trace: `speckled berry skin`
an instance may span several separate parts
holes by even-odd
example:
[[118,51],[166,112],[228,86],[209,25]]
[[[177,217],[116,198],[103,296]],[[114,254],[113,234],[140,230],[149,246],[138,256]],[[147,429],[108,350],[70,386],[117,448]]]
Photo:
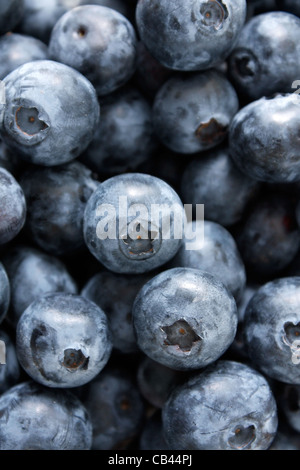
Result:
[[[186,267],[198,269],[208,272],[220,280],[233,295],[236,301],[240,299],[245,287],[246,281],[246,269],[235,240],[231,233],[220,224],[206,220],[204,223],[204,240],[199,243],[192,251],[186,248],[186,241],[184,240],[182,246],[174,259],[174,264],[179,267]],[[188,223],[191,229],[194,225],[193,221]]]
[[252,100],[258,99],[264,96],[269,96],[277,92],[292,92],[292,84],[300,75],[300,18],[288,13],[280,11],[272,11],[260,15],[256,15],[246,23],[241,32],[229,59],[229,73],[235,88]]
[[41,41],[34,37],[17,33],[9,33],[0,37],[0,80],[4,79],[8,74],[23,64],[36,60],[48,60],[48,47]]
[[114,9],[97,5],[84,5],[70,10],[61,17],[53,28],[49,44],[49,54],[51,59],[68,65],[85,75],[93,84],[99,96],[107,95],[124,85],[133,75],[136,69],[137,47],[137,38],[133,26],[126,17]]
[[256,367],[262,371],[266,376],[285,383],[296,384],[300,384],[299,338],[300,324],[299,306],[300,300],[300,277],[294,275],[293,277],[279,278],[269,282],[260,287],[251,299],[245,311],[243,331],[246,350],[248,355]]
[[229,131],[229,148],[230,154],[238,168],[251,178],[261,181],[272,183],[291,183],[300,180],[300,156],[298,138],[298,132],[300,121],[300,95],[293,94],[279,94],[269,99],[263,97],[247,105],[234,115]]
[[18,323],[16,331],[16,344],[18,359],[21,365],[31,378],[39,383],[49,387],[66,388],[78,387],[85,384],[94,378],[104,368],[110,357],[112,346],[111,333],[107,322],[107,318],[103,311],[95,304],[80,296],[69,294],[55,293],[57,294],[47,294],[33,302],[23,313]]
[[195,1],[189,0],[184,1],[178,0],[139,0],[136,9],[136,22],[141,39],[154,57],[165,66],[174,70],[195,71],[211,68],[224,61],[230,52],[244,23],[246,15],[246,0],[220,0],[215,1],[199,0]]
[[6,391],[10,388],[18,383],[20,379],[21,375],[21,369],[17,358],[15,344],[11,336],[5,331],[1,329],[0,332],[0,341],[3,341],[5,345],[5,364],[0,363],[0,395]]
[[190,370],[202,368],[216,360],[224,353],[233,341],[236,333],[237,323],[237,309],[235,300],[223,284],[209,273],[197,269],[187,268],[173,268],[162,272],[151,279],[140,291],[135,300],[133,310],[133,322],[138,345],[145,354],[155,361],[175,370]]
[[[177,193],[164,181],[151,175],[139,173],[128,173],[109,178],[99,185],[88,201],[84,214],[84,238],[88,248],[95,258],[109,270],[118,273],[134,274],[148,272],[162,266],[175,256],[182,242],[180,238],[176,239],[176,223],[180,222],[179,217],[183,216],[183,205]],[[153,204],[166,206],[162,210],[163,216],[158,222],[153,214]],[[164,230],[166,220],[170,221],[170,238]],[[106,234],[106,225],[112,233]],[[172,206],[175,210],[169,214]]]
[[11,291],[10,282],[7,273],[6,269],[5,269],[3,264],[0,261],[0,325],[6,316],[10,302],[11,298]]
[[24,193],[19,183],[12,174],[3,168],[0,168],[0,245],[10,242],[12,240],[17,236],[24,226],[27,214],[27,205]]
[[26,230],[39,248],[50,254],[57,255],[62,255],[74,252],[84,247],[83,228],[83,216],[87,202],[100,183],[94,177],[90,169],[78,161],[74,161],[51,168],[35,167],[24,171],[20,178],[20,184],[26,197],[27,207]]
[[153,122],[156,135],[166,147],[177,153],[190,154],[210,149],[223,142],[226,136],[232,119],[238,110],[239,104],[236,92],[223,73],[216,70],[211,70],[190,75],[178,74],[168,79],[162,86],[156,94],[153,105]]
[[264,376],[245,364],[232,361],[221,360],[194,376],[183,385],[172,392],[163,410],[162,416],[164,436],[170,449],[179,450],[267,450],[271,444],[276,434],[278,423],[277,408],[275,399],[268,383]]
[[22,314],[25,310],[33,301],[42,296],[51,292],[63,292],[73,294],[77,294],[77,284],[68,271],[65,265],[59,258],[49,255],[41,250],[27,246],[18,245],[7,251],[3,257],[3,263],[9,278],[11,289],[11,298],[9,311],[6,317],[7,322],[15,329]]
[[74,394],[67,390],[55,390],[44,387],[32,381],[20,383],[10,389],[0,397],[0,450],[90,450],[92,442],[92,425],[88,412],[81,402]]
[[229,154],[228,147],[226,146],[208,152],[200,158],[196,158],[187,164],[182,175],[180,185],[180,193],[183,203],[188,204],[193,204],[194,208],[198,204],[204,204],[204,215],[206,219],[220,224],[225,227],[229,227],[241,220],[248,205],[259,193],[261,187],[261,183],[249,177],[238,169]]
[[91,141],[98,125],[100,114],[100,109],[95,90],[91,83],[79,72],[64,64],[49,60],[37,60],[20,66],[5,77],[6,104],[1,106],[0,111],[1,118],[0,127],[1,136],[8,145],[20,153],[25,161],[42,166],[53,166],[68,162],[79,156]]
[[10,31],[16,27],[22,18],[24,11],[24,0],[10,0],[9,2],[6,0],[0,0],[0,34],[2,35]]

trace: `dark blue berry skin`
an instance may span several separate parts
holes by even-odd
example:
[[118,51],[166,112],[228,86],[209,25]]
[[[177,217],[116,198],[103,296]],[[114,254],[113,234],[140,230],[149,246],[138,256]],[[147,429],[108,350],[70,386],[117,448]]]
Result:
[[53,27],[60,17],[68,10],[78,5],[79,0],[49,0],[41,2],[40,0],[24,0],[24,12],[17,29],[22,33],[31,35],[41,40],[45,43],[48,44]]
[[5,331],[1,329],[0,332],[0,341],[3,341],[5,345],[5,364],[0,363],[0,395],[11,388],[13,386],[17,384],[20,379],[21,373],[20,366],[17,358],[15,345],[10,335]]
[[250,301],[245,312],[244,321],[244,337],[247,354],[255,366],[263,372],[266,376],[285,383],[296,384],[300,384],[300,373],[298,356],[300,323],[299,307],[300,277],[294,277],[278,278],[265,284],[259,288]]
[[130,86],[100,99],[101,111],[101,120],[91,143],[81,159],[84,163],[98,173],[107,177],[125,172],[134,171],[151,157],[156,149],[155,139],[152,120],[152,114],[150,105],[139,90]]
[[43,250],[50,254],[57,255],[69,254],[84,247],[83,231],[83,215],[87,202],[100,183],[94,179],[92,172],[84,165],[77,161],[49,168],[37,167],[26,170],[20,178],[20,183],[23,189],[27,203],[27,215],[26,228],[32,240]]
[[179,74],[172,77],[165,82],[156,94],[153,106],[153,122],[156,135],[165,146],[177,153],[191,154],[212,148],[224,141],[230,124],[239,107],[238,97],[234,89],[223,73],[216,70],[211,70],[194,74]]
[[86,409],[78,398],[71,392],[67,390],[55,390],[44,387],[32,381],[28,381],[19,384],[11,388],[0,397],[0,450],[90,450],[92,442],[92,424]]
[[[182,246],[174,259],[174,265],[180,267],[185,267],[199,269],[206,271],[221,281],[231,293],[237,302],[241,297],[246,284],[246,271],[245,266],[234,238],[228,230],[218,223],[206,220],[204,223],[204,240],[194,250],[188,250],[187,247],[188,240],[184,240]],[[189,222],[190,227],[194,226],[194,222]]]
[[48,59],[48,48],[43,42],[31,36],[15,33],[9,33],[0,37],[0,79],[4,78],[11,72],[23,64],[36,60],[44,60]]
[[[300,18],[288,13],[272,11],[255,16],[246,23],[241,32],[229,59],[229,71],[230,77],[236,89],[252,101],[279,92],[283,93],[292,91],[292,84],[300,75]],[[279,34],[274,34],[275,30]]]
[[179,0],[139,0],[136,9],[136,24],[142,41],[153,56],[166,67],[176,70],[187,71],[204,70],[215,66],[224,61],[230,52],[244,23],[246,15],[246,0],[225,0],[212,2],[205,0],[187,0],[183,2]]
[[295,215],[295,205],[294,200],[282,193],[277,192],[275,193],[269,193],[256,201],[245,216],[243,221],[237,231],[235,237],[240,253],[248,271],[252,273],[257,278],[265,279],[271,276],[277,276],[292,262],[300,247],[300,230]]
[[182,174],[180,186],[181,186],[180,194],[184,203],[189,204],[204,204],[204,215],[206,219],[216,222],[226,227],[232,226],[241,220],[248,205],[259,193],[261,183],[248,177],[246,174],[242,173],[234,163],[229,154],[227,146],[208,152],[200,158],[202,159],[194,159],[188,163]]
[[[183,206],[177,193],[166,183],[162,180],[150,175],[139,173],[128,173],[115,176],[104,181],[91,196],[87,204],[84,215],[84,236],[86,244],[91,253],[109,270],[118,273],[134,274],[148,272],[164,265],[174,257],[180,247],[182,240],[176,238],[176,222],[183,213]],[[166,206],[161,219],[157,221],[152,218],[153,210],[151,206],[155,204]],[[128,215],[127,220],[123,221],[124,214],[119,212],[120,197],[127,197],[127,205]],[[108,225],[114,232],[108,239],[103,231],[99,234],[99,224]],[[170,238],[164,231],[164,221],[170,218]],[[110,211],[98,212],[100,205],[111,204]],[[142,210],[140,216],[136,210],[140,203],[146,208],[147,214]],[[176,219],[169,209],[171,206],[175,207]],[[116,231],[112,227],[116,219]],[[129,231],[133,228],[133,232]]]
[[2,322],[7,314],[11,298],[11,288],[10,281],[8,277],[7,272],[1,261],[0,263],[0,325]]
[[130,354],[138,352],[138,349],[132,323],[132,309],[135,298],[141,288],[152,277],[148,275],[132,275],[116,274],[105,270],[96,274],[86,283],[81,291],[81,295],[85,298],[95,303],[104,311],[107,316],[113,338],[113,345],[116,351],[123,354]]
[[24,193],[19,183],[12,174],[3,168],[0,168],[0,245],[7,243],[16,237],[24,226],[27,214],[27,206]]
[[108,367],[92,381],[87,385],[81,399],[91,416],[93,427],[93,437],[92,450],[99,450],[126,449],[126,446],[139,434],[144,420],[145,406],[139,391],[133,378],[126,369]]
[[292,94],[278,94],[271,98],[263,97],[245,106],[234,115],[229,131],[229,148],[230,154],[239,169],[244,172],[247,176],[257,180],[272,183],[291,183],[300,180],[300,157],[298,141],[298,131],[300,123],[300,95]]
[[107,95],[127,83],[134,73],[136,68],[137,44],[137,37],[133,26],[126,17],[113,9],[97,5],[84,5],[73,9],[63,15],[57,22],[52,31],[49,46],[50,58],[68,65],[85,75],[93,84],[99,96]]
[[152,360],[149,356],[144,356],[139,363],[137,370],[137,382],[140,392],[146,401],[155,408],[162,409],[170,393],[175,387],[184,382],[187,378],[188,373],[171,369],[162,364]]
[[155,361],[175,370],[192,370],[204,367],[216,360],[225,352],[233,341],[236,333],[237,323],[237,309],[235,300],[224,285],[217,279],[208,273],[199,269],[185,268],[173,268],[162,272],[151,279],[140,291],[136,298],[133,309],[133,322],[138,345],[145,354]]
[[141,432],[139,442],[139,449],[148,451],[163,450],[170,450],[166,443],[163,435],[163,431],[161,415],[160,411],[156,411],[153,415],[148,418],[145,423]]
[[111,333],[108,326],[107,318],[103,311],[95,304],[80,296],[61,293],[52,293],[43,296],[33,302],[23,313],[18,323],[16,331],[16,344],[18,359],[21,365],[31,378],[37,382],[48,387],[67,388],[77,387],[85,384],[94,378],[104,368],[110,357],[112,346]]
[[175,389],[171,394],[162,412],[164,436],[170,449],[179,450],[267,450],[271,444],[276,434],[278,424],[277,407],[273,392],[264,376],[245,364],[233,361],[220,360],[205,370],[193,376],[183,385]]
[[11,298],[9,311],[6,317],[7,322],[15,329],[22,314],[25,310],[33,301],[47,293],[53,292],[63,292],[77,295],[78,291],[76,283],[68,271],[64,263],[58,258],[48,254],[38,249],[27,246],[21,246],[17,245],[9,250],[3,256],[2,260],[8,276],[11,287]]
[[5,77],[4,81],[6,93],[6,104],[1,107],[1,119],[0,128],[1,136],[7,145],[18,151],[24,160],[31,163],[46,166],[53,166],[68,162],[75,159],[84,151],[91,141],[99,121],[100,109],[95,90],[91,83],[77,71],[66,65],[49,60],[36,60],[20,66]]
[[24,0],[9,0],[11,1],[4,0],[0,0],[0,34],[2,35],[15,29],[18,24],[22,18],[24,14]]

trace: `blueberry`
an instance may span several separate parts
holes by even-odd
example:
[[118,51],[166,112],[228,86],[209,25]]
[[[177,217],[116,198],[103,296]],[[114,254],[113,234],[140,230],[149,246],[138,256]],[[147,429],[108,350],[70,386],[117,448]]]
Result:
[[0,79],[4,78],[11,72],[23,64],[36,60],[44,60],[48,59],[48,48],[44,43],[36,38],[26,35],[15,33],[9,33],[0,37]]
[[83,404],[85,405],[91,416],[93,427],[93,437],[92,450],[102,450],[125,449],[129,444],[139,433],[143,424],[145,409],[144,403],[133,378],[126,369],[108,367],[84,388],[86,389],[82,399]]
[[[179,267],[185,267],[199,269],[206,271],[221,281],[233,295],[236,300],[240,300],[246,284],[246,269],[235,240],[231,233],[218,223],[206,220],[204,223],[204,240],[199,242],[197,247],[192,250],[187,249],[188,240],[184,240],[183,244],[179,251],[174,259],[174,264]],[[195,223],[190,221],[188,226],[192,228]]]
[[15,238],[23,228],[26,220],[27,210],[27,206],[24,193],[19,183],[10,172],[3,168],[0,168],[0,245],[7,243]]
[[300,18],[288,13],[271,11],[260,15],[256,15],[246,23],[239,36],[231,55],[229,59],[229,69],[230,76],[236,89],[252,100],[255,100],[264,96],[269,96],[277,92],[290,92],[294,81],[300,76],[300,28]]
[[31,238],[42,250],[54,255],[59,255],[72,253],[84,247],[83,228],[83,215],[87,202],[100,183],[93,178],[92,172],[84,165],[76,161],[50,168],[42,167],[36,167],[26,170],[19,179],[27,201],[27,215],[26,228]]
[[92,442],[92,428],[91,421],[86,409],[78,398],[68,390],[55,390],[44,387],[32,381],[26,381],[12,387],[0,397],[0,450],[90,450]]
[[265,377],[247,365],[237,362],[220,360],[205,370],[192,377],[184,384],[173,391],[164,407],[162,412],[164,436],[170,449],[183,450],[267,450],[271,444],[276,434],[278,424],[277,407],[273,393]]
[[300,247],[300,230],[295,215],[295,204],[293,198],[279,192],[269,192],[255,202],[249,210],[236,232],[235,237],[240,253],[248,271],[257,280],[261,279],[265,280],[271,277],[277,276],[292,262]]
[[8,250],[2,259],[3,263],[7,272],[11,288],[11,295],[10,308],[6,318],[7,322],[15,329],[22,314],[25,310],[33,301],[47,293],[54,292],[62,292],[76,294],[78,289],[75,281],[67,270],[66,266],[59,258],[49,255],[38,249],[27,246],[18,245]]
[[272,183],[291,183],[300,180],[300,158],[298,141],[300,100],[300,95],[293,94],[278,94],[270,98],[263,97],[248,104],[238,111],[233,118],[229,131],[229,148],[230,154],[239,169],[244,172],[247,176],[257,180]]
[[208,273],[199,269],[185,268],[173,268],[162,272],[151,279],[140,291],[135,300],[133,310],[133,322],[138,344],[141,350],[153,360],[175,370],[190,370],[202,368],[215,361],[225,352],[233,341],[236,333],[237,323],[237,308],[234,298],[220,281]]
[[300,318],[299,313],[299,307],[300,277],[296,277],[277,278],[264,284],[259,288],[250,301],[246,309],[244,319],[244,336],[247,353],[254,365],[268,377],[285,383],[296,384],[300,384],[299,357]]
[[300,432],[300,385],[289,384],[279,383],[279,389],[276,396],[279,409],[288,424],[290,428],[298,433]]
[[95,303],[104,311],[107,316],[113,338],[113,345],[116,351],[123,354],[127,354],[136,353],[138,350],[132,324],[132,311],[133,303],[138,292],[151,276],[147,275],[132,275],[116,274],[106,270],[103,270],[90,278],[86,283],[81,291],[81,295],[85,298]]
[[107,7],[113,9],[117,11],[129,19],[130,19],[132,15],[130,1],[124,0],[79,0],[79,5],[97,5]]
[[180,234],[184,217],[183,206],[177,193],[164,181],[150,175],[138,173],[128,173],[109,178],[99,185],[90,198],[87,204],[84,215],[84,236],[87,247],[100,263],[112,272],[131,274],[148,272],[165,264],[175,256],[181,244]]
[[8,277],[7,272],[3,264],[0,261],[0,325],[2,322],[7,314],[11,299],[11,288],[10,281]]
[[224,74],[216,70],[211,70],[194,74],[177,74],[166,81],[156,94],[153,106],[153,122],[156,135],[165,146],[178,153],[191,154],[212,148],[224,141],[230,124],[239,107],[238,98],[234,89]]
[[77,71],[66,65],[49,60],[36,60],[22,65],[7,75],[3,81],[6,92],[6,104],[2,106],[0,128],[2,138],[8,145],[20,153],[25,161],[44,166],[54,166],[73,160],[81,154],[91,141],[98,124],[100,111],[95,89],[87,79]]
[[134,73],[136,68],[137,44],[136,34],[132,24],[127,18],[112,8],[96,5],[85,5],[72,9],[63,15],[53,27],[49,44],[49,50],[50,58],[68,65],[85,75],[93,84],[99,96],[107,95],[127,83]]
[[22,18],[24,14],[24,0],[9,0],[11,1],[4,0],[0,0],[0,36],[16,28]]
[[112,346],[111,335],[108,325],[106,316],[102,310],[95,304],[80,296],[62,293],[51,293],[39,298],[32,303],[23,313],[18,323],[16,331],[16,344],[18,359],[21,365],[32,379],[48,387],[66,388],[77,387],[90,381],[103,369],[110,357]]
[[156,148],[152,119],[151,107],[139,90],[133,87],[124,88],[123,86],[121,90],[100,99],[101,109],[101,120],[91,143],[81,159],[84,163],[96,172],[105,176],[114,176],[123,172],[134,171],[146,161],[152,157]]
[[0,362],[0,395],[18,383],[20,379],[21,375],[21,369],[17,357],[15,345],[11,335],[5,331],[1,329],[0,332],[0,341],[4,343],[5,347],[4,351],[4,355],[5,363]]
[[261,183],[248,177],[247,175],[240,171],[231,158],[227,146],[208,152],[200,158],[195,158],[187,164],[181,177],[180,188],[180,194],[184,203],[193,205],[195,210],[196,204],[204,204],[204,215],[207,220],[217,222],[225,227],[229,227],[239,222],[242,218],[251,201],[258,195],[261,187]]
[[170,450],[166,443],[163,435],[163,431],[161,415],[161,411],[156,411],[152,416],[148,417],[144,425],[140,435],[139,444],[139,449],[143,451],[168,450]]
[[142,41],[153,56],[166,67],[176,70],[189,71],[195,71],[211,68],[224,61],[230,52],[244,23],[246,15],[246,0],[217,0],[213,1],[205,0],[187,0],[183,2],[179,0],[139,0],[136,9],[136,24]]

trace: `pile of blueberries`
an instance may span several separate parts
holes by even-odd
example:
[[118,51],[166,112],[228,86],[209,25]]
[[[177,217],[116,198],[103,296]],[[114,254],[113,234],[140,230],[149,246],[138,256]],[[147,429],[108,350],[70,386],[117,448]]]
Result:
[[[0,0],[0,450],[146,450],[150,451],[235,450],[300,450],[300,1],[292,0]],[[202,227],[204,234],[191,247],[189,236]],[[159,218],[149,220],[152,208],[160,206]],[[182,221],[186,228],[181,237],[175,236]],[[169,237],[164,233],[165,222],[169,222]]]

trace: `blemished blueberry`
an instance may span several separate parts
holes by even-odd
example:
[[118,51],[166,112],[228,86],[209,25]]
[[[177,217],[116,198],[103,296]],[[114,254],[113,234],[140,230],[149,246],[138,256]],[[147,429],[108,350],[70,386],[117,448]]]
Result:
[[206,219],[219,223],[225,227],[229,227],[239,222],[242,218],[251,201],[258,196],[261,187],[261,183],[249,177],[238,169],[229,154],[227,146],[212,151],[188,163],[181,177],[180,189],[180,193],[183,203],[188,204],[193,204],[195,212],[196,204],[204,204],[204,215]]
[[166,81],[156,94],[153,105],[153,122],[156,135],[166,147],[178,153],[191,154],[203,151],[214,147],[221,143],[225,140],[232,119],[239,109],[238,97],[235,90],[224,74],[216,70],[208,70],[208,71],[191,74],[177,74]]
[[151,359],[149,356],[143,356],[138,365],[136,377],[137,381],[137,384],[141,394],[147,402],[155,408],[160,409],[163,407],[172,389],[182,383],[187,379],[187,373],[184,371],[180,371],[172,369]]
[[5,392],[0,398],[0,450],[90,450],[92,442],[92,426],[90,416],[81,401],[70,390],[56,390],[45,387],[33,381],[26,381],[14,386]]
[[87,247],[100,263],[109,270],[118,273],[134,274],[148,272],[164,265],[174,257],[182,242],[184,210],[181,200],[175,191],[164,181],[151,175],[139,173],[126,173],[109,178],[99,185],[88,201],[84,214],[84,236]]
[[81,161],[96,172],[107,177],[125,172],[134,171],[146,161],[152,157],[157,146],[155,140],[152,118],[151,106],[139,90],[133,87],[122,87],[121,90],[100,99],[101,113],[101,120],[91,143],[81,158]]
[[35,0],[24,0],[24,9],[21,21],[18,25],[18,30],[22,33],[31,35],[41,40],[45,43],[48,44],[52,30],[59,18],[70,9],[76,7],[80,0],[49,0],[45,1]]
[[263,97],[248,104],[238,111],[232,119],[229,131],[229,153],[240,170],[253,179],[270,183],[291,183],[300,180],[300,157],[298,141],[298,133],[300,121],[300,95],[293,93],[288,94],[278,94],[269,98]]
[[174,70],[189,71],[203,70],[214,67],[225,60],[229,54],[238,36],[246,18],[246,0],[219,0],[215,1],[203,0],[187,0],[183,2],[179,0],[139,0],[136,9],[136,22],[139,34],[143,42],[152,55],[165,66]]
[[278,424],[277,405],[272,391],[266,378],[248,365],[234,361],[220,360],[198,374],[192,377],[184,384],[176,388],[171,394],[162,411],[163,429],[165,439],[170,449],[183,450],[267,450],[276,435]]
[[70,10],[61,17],[53,28],[49,44],[49,54],[51,59],[68,65],[80,72],[89,79],[96,89],[98,96],[106,95],[126,84],[133,75],[136,69],[137,47],[137,37],[133,26],[127,18],[114,9],[97,5],[84,5]]
[[[2,342],[2,346],[0,345],[1,350],[2,354],[0,359],[4,354],[4,361],[0,360],[0,395],[18,383],[20,379],[21,375],[21,369],[17,357],[15,345],[11,336],[5,331],[1,329],[0,332],[0,341]],[[3,348],[3,343],[4,345],[4,351]]]
[[11,299],[11,286],[10,281],[7,274],[7,271],[4,266],[2,262],[0,262],[0,324],[2,323],[7,314]]
[[138,353],[138,349],[132,323],[132,309],[135,298],[141,288],[151,277],[147,274],[131,275],[117,274],[104,270],[91,277],[80,292],[82,296],[95,303],[104,311],[107,316],[113,339],[113,346],[119,353],[126,354]]
[[300,18],[289,13],[278,11],[272,11],[260,15],[256,15],[246,23],[238,37],[236,44],[229,58],[229,71],[230,77],[236,89],[251,100],[255,100],[279,92],[283,93],[292,91],[292,84],[300,75]]
[[[196,244],[192,250],[187,249],[188,240],[184,239],[181,247],[174,259],[174,265],[178,267],[185,267],[204,270],[208,272],[220,280],[228,289],[237,301],[241,298],[243,292],[246,284],[246,269],[235,240],[229,231],[221,225],[215,222],[206,220],[204,223],[204,238]],[[193,228],[196,222],[190,221],[187,227]]]
[[236,303],[232,295],[220,281],[208,273],[199,269],[185,268],[170,268],[153,277],[139,292],[133,305],[133,322],[138,345],[145,354],[155,361],[175,370],[191,370],[203,368],[221,357],[232,343],[235,337],[238,317]]
[[39,248],[53,255],[60,255],[72,253],[84,247],[83,228],[83,215],[87,202],[100,183],[94,177],[93,173],[84,165],[78,161],[74,161],[51,168],[38,166],[26,170],[19,179],[25,195],[27,204],[27,214],[26,227],[31,239],[37,244]]
[[36,60],[44,60],[48,59],[48,48],[43,42],[31,36],[15,33],[8,33],[0,37],[0,79],[4,78],[11,72],[23,64]]
[[19,362],[28,375],[37,382],[48,387],[67,388],[77,387],[86,384],[102,371],[109,360],[112,348],[111,334],[105,313],[94,303],[78,295],[62,293],[51,293],[37,299],[23,312],[16,329],[16,349]]
[[143,451],[144,450],[148,451],[161,450],[170,450],[166,443],[163,434],[163,430],[161,414],[160,410],[157,410],[152,416],[148,417],[144,424],[143,429],[141,430],[139,442],[139,449]]
[[76,70],[64,64],[49,60],[36,60],[20,66],[5,77],[3,81],[5,87],[6,101],[0,108],[0,130],[1,136],[5,143],[17,151],[24,160],[37,165],[50,166],[62,164],[73,160],[83,152],[92,140],[99,121],[100,113],[100,108],[95,90],[90,81]]
[[0,168],[0,245],[7,243],[16,238],[16,237],[24,226],[27,214],[27,205],[24,193],[19,183],[12,174],[3,168]]
[[8,1],[6,0],[0,0],[0,36],[15,29],[21,20],[24,14],[24,0],[12,0]]
[[9,250],[3,255],[2,260],[8,276],[11,288],[10,308],[6,317],[6,321],[15,329],[22,314],[25,310],[33,301],[42,296],[51,292],[63,292],[73,294],[78,294],[77,284],[68,271],[65,264],[58,258],[48,254],[38,249],[27,246],[17,245]]
[[248,272],[253,274],[256,279],[260,278],[270,280],[270,276],[277,276],[292,262],[300,247],[300,229],[297,223],[295,212],[295,204],[294,199],[285,194],[278,192],[270,192],[255,201],[245,216],[236,233],[235,237],[239,250]]
[[247,354],[255,366],[267,376],[281,382],[293,384],[300,384],[300,371],[299,367],[300,359],[299,349],[300,339],[300,316],[299,312],[300,294],[300,276],[277,278],[264,284],[263,286],[259,288],[250,301],[245,312],[243,326],[243,332]]
[[125,449],[134,438],[139,434],[144,420],[145,412],[145,406],[139,391],[133,378],[127,370],[123,368],[118,368],[108,367],[85,387],[85,391],[82,397],[82,402],[86,407],[91,416],[93,428],[93,437],[92,450],[102,450]]

